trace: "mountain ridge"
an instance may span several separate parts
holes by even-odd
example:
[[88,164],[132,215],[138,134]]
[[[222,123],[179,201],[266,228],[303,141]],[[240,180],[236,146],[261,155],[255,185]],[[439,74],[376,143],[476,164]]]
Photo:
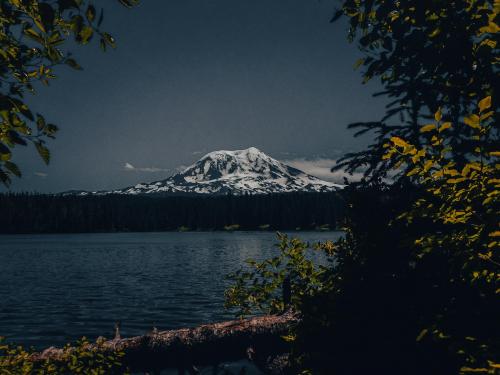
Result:
[[255,147],[251,147],[243,150],[222,150],[210,152],[182,171],[165,179],[148,183],[140,183],[126,188],[107,191],[96,191],[92,192],[82,191],[65,192],[66,195],[97,195],[120,194],[130,195],[149,194],[210,194],[214,195],[229,194],[239,195],[248,194],[263,194],[297,192],[327,192],[339,190],[344,186],[325,181],[292,167],[269,156]]

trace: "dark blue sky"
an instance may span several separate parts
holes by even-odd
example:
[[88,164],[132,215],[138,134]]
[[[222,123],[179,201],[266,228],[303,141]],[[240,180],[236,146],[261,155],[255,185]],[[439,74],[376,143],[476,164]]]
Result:
[[116,0],[106,0],[104,27],[116,37],[119,48],[102,54],[96,45],[75,49],[75,56],[84,68],[83,73],[61,67],[57,80],[48,88],[41,88],[30,101],[49,120],[59,125],[61,130],[56,140],[50,143],[53,158],[49,167],[44,166],[33,148],[17,149],[17,159],[24,173],[23,178],[14,180],[12,189],[47,192],[74,189],[110,189],[165,178],[180,166],[192,163],[205,153],[219,149],[239,149],[254,146],[280,160],[307,161],[314,168],[314,160],[319,159],[323,166],[343,152],[361,147],[369,140],[354,140],[345,125],[354,121],[379,119],[383,111],[383,101],[371,97],[377,85],[361,85],[360,73],[352,68],[360,55],[355,46],[347,42],[345,23],[329,23],[337,1],[293,0],[175,0],[161,1],[143,0],[140,6],[130,11],[115,4]]

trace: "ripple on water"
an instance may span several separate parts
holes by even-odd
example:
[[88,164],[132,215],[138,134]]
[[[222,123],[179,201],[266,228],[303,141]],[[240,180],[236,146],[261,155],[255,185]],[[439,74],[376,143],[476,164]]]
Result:
[[[101,335],[111,337],[115,322],[120,321],[123,336],[139,335],[150,331],[154,325],[160,330],[176,328],[232,318],[231,314],[223,309],[223,293],[228,284],[224,277],[242,265],[247,258],[263,259],[277,253],[275,234],[267,232],[244,232],[240,233],[209,232],[205,233],[143,233],[0,236],[0,335],[19,343],[40,348],[53,345],[59,346],[84,336],[94,339]],[[337,232],[300,232],[299,236],[309,241],[336,239],[341,235]]]

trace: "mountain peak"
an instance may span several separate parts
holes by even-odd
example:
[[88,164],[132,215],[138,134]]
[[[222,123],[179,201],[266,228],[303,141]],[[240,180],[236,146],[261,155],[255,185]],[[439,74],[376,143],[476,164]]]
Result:
[[268,156],[264,153],[255,147],[248,147],[250,148],[239,150],[219,150],[211,152],[207,154],[199,160],[203,160],[209,158],[211,159],[226,158],[245,159],[250,160],[258,158],[267,158]]
[[177,193],[200,194],[224,194],[231,193],[236,195],[245,194],[261,194],[295,192],[325,192],[338,190],[344,186],[318,179],[283,163],[269,156],[255,147],[251,147],[241,150],[222,150],[210,152],[193,164],[182,171],[164,180],[150,183],[141,183],[128,188],[107,192],[101,192],[97,194],[148,194],[159,193],[168,194]]
[[216,179],[233,177],[247,175],[265,176],[269,177],[273,166],[283,171],[281,163],[273,159],[254,147],[242,150],[220,150],[209,153],[180,173],[186,182],[193,183],[198,183],[211,181]]

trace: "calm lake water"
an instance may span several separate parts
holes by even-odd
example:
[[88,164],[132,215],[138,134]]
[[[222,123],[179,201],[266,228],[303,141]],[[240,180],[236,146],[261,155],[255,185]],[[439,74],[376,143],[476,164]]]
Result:
[[[232,314],[223,309],[223,293],[228,284],[224,276],[240,267],[247,258],[263,259],[278,253],[275,234],[270,232],[192,232],[178,233],[161,233],[76,234],[68,235],[18,235],[0,236],[0,335],[11,341],[39,348],[57,346],[84,336],[94,339],[101,335],[112,338],[115,321],[121,321],[122,337],[145,334],[154,326],[161,330],[190,326],[233,318]],[[341,232],[299,232],[290,234],[311,242],[338,239]]]

